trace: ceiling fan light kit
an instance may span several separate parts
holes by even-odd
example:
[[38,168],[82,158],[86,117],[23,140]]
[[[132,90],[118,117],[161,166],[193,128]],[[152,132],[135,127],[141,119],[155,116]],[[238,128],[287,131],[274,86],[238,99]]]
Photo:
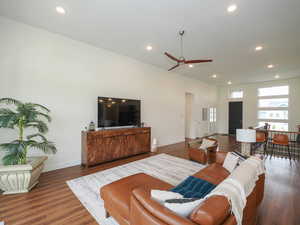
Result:
[[189,64],[190,65],[200,63],[212,62],[214,60],[210,59],[206,59],[202,60],[203,59],[195,60],[186,60],[183,55],[183,35],[186,33],[184,32],[186,31],[183,30],[179,31],[180,38],[180,42],[181,56],[178,58],[177,58],[170,54],[166,52],[165,53],[166,56],[177,63],[175,66],[171,67],[168,71],[170,71],[180,66],[181,65]]

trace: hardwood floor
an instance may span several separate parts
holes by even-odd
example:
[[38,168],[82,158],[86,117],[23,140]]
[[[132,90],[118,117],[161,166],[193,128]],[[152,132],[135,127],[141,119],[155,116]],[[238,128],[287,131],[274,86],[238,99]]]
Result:
[[[61,225],[70,224],[74,225],[97,224],[73,194],[66,184],[67,180],[82,176],[130,162],[151,156],[154,153],[149,153],[104,164],[94,167],[88,169],[77,166],[43,173],[40,179],[40,184],[29,193],[17,195],[0,196],[0,221],[5,221],[5,225]],[[294,162],[290,163],[288,159],[273,159],[266,159],[266,184],[264,200],[260,208],[258,225],[300,225],[300,173],[299,162]],[[159,153],[164,152],[178,157],[187,158],[186,143],[179,143],[159,148]],[[235,144],[235,140],[227,136],[215,136],[219,141],[222,150],[231,150]]]

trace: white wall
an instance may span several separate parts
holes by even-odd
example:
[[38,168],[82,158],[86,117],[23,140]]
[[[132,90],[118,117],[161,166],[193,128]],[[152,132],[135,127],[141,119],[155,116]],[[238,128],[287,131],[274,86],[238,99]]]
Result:
[[[53,118],[48,135],[49,139],[54,141],[58,148],[58,154],[49,157],[45,169],[49,170],[79,164],[81,159],[81,130],[92,120],[96,121],[97,114],[96,101],[98,96],[106,96],[137,99],[142,99],[142,121],[152,127],[152,137],[158,138],[158,145],[164,145],[184,141],[184,134],[185,92],[194,93],[193,119],[199,136],[207,132],[207,124],[195,123],[201,119],[201,108],[216,105],[216,87],[163,70],[137,61],[130,58],[52,33],[26,25],[9,20],[0,17],[0,27],[1,31],[0,40],[0,97],[13,97],[21,100],[43,104],[52,110],[51,114]],[[16,136],[14,131],[0,129],[0,142],[11,140]]]
[[194,138],[193,136],[195,135],[193,131],[191,130],[192,126],[192,116],[193,98],[193,94],[189,93],[185,93],[185,137],[188,138]]
[[[289,130],[297,130],[295,125],[300,125],[300,78],[294,78],[296,79],[282,80],[249,84],[232,86],[223,86],[218,88],[218,132],[223,133],[228,133],[228,102],[233,100],[228,98],[230,90],[235,89],[242,89],[244,93],[243,102],[243,128],[246,128],[250,126],[254,126],[258,125],[257,114],[258,103],[257,100],[257,92],[258,88],[263,87],[289,85]],[[235,101],[241,101],[240,99]]]

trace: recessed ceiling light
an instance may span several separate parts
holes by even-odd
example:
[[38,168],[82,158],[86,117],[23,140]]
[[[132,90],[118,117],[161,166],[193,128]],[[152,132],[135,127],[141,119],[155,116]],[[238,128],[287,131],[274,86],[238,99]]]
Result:
[[236,11],[237,7],[237,5],[233,4],[231,5],[227,8],[227,10],[230,14],[231,13],[235,11]]
[[66,12],[64,8],[60,6],[57,6],[56,9],[57,13],[61,14],[65,14]]
[[228,81],[227,84],[230,85],[233,83],[230,81]]
[[145,48],[149,51],[150,51],[154,48],[150,45],[149,45]]
[[257,46],[255,49],[255,51],[260,51],[264,48],[261,46]]
[[270,64],[267,66],[269,69],[274,68],[274,65],[272,64]]
[[192,68],[195,66],[193,64],[189,64],[189,67]]
[[214,74],[213,73],[212,78],[217,78],[217,76],[218,75]]
[[275,75],[275,79],[279,79],[281,77],[278,75],[279,74]]

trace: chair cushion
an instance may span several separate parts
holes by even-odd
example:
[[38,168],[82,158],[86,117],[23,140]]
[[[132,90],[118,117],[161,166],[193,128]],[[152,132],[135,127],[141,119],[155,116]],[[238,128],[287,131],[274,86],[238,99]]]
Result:
[[114,212],[108,212],[113,215],[116,214],[121,216],[129,221],[130,209],[130,199],[132,190],[138,187],[144,187],[151,190],[151,189],[168,190],[174,187],[173,186],[165,182],[153,177],[143,173],[132,175],[121,179],[106,185],[100,189],[100,193],[103,200],[104,200],[105,204],[109,204],[109,207],[104,207],[110,210],[114,210]]
[[215,140],[211,140],[206,138],[203,138],[202,142],[199,148],[200,149],[206,149],[215,145],[216,143],[216,141]]

